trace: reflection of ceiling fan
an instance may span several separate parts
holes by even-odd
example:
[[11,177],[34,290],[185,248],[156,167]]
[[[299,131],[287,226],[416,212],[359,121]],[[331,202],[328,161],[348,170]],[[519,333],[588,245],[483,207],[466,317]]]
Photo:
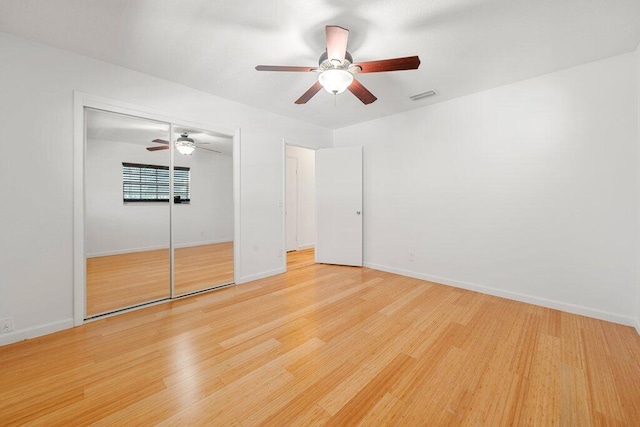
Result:
[[349,30],[337,26],[326,26],[326,51],[319,57],[319,67],[285,66],[271,66],[259,65],[255,67],[257,71],[315,72],[319,73],[317,82],[297,100],[295,104],[305,104],[322,88],[335,95],[343,92],[347,89],[357,97],[365,104],[373,103],[377,98],[362,85],[359,81],[354,78],[354,74],[418,69],[420,62],[419,57],[415,56],[373,61],[354,63],[351,54],[346,52]]
[[[195,142],[192,138],[189,137],[188,132],[184,131],[181,135],[176,141],[174,145],[178,151],[182,154],[187,155],[191,154],[196,148],[217,153],[221,153],[220,151],[208,148],[202,147],[202,145],[209,144],[208,142],[200,143]],[[147,147],[145,148],[149,151],[156,151],[169,149],[170,142],[160,139],[155,139],[152,142],[164,145],[159,146]]]

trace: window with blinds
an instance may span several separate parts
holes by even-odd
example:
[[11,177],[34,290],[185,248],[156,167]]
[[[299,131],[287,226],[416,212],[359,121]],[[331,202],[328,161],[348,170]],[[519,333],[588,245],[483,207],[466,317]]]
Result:
[[[169,185],[170,181],[169,172],[169,167],[165,166],[139,164],[122,162],[122,169],[123,195],[123,202],[168,202],[170,196]],[[174,169],[174,201],[178,203],[190,202],[190,168],[176,166]]]

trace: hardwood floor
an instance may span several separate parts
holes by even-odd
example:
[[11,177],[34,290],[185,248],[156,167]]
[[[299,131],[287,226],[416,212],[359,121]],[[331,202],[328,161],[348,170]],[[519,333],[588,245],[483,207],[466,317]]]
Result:
[[[124,254],[87,258],[87,315],[91,316],[147,302],[169,297],[170,276],[168,248]],[[175,293],[179,295],[204,289],[217,285],[233,282],[233,242],[220,243],[179,248],[175,249]]]
[[315,263],[315,248],[305,249],[306,250],[292,251],[287,253],[287,270],[291,270],[311,265]]
[[102,319],[77,328],[0,348],[0,426],[29,423],[41,425],[277,425],[480,425],[640,425],[640,338],[633,328],[369,269],[316,264],[266,279]]

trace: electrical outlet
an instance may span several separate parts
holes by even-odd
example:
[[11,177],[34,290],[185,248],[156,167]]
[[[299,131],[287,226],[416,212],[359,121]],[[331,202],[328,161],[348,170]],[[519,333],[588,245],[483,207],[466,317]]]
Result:
[[412,262],[415,261],[415,252],[411,251],[409,251],[408,254],[408,261]]
[[7,333],[13,331],[14,329],[13,317],[10,317],[6,318],[0,318],[0,334],[3,333]]

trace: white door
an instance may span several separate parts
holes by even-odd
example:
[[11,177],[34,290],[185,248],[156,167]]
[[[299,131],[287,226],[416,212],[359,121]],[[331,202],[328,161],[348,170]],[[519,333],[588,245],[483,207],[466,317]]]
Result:
[[286,200],[286,251],[294,251],[298,249],[297,222],[298,213],[297,210],[298,205],[297,194],[297,159],[288,157],[286,159],[286,192],[285,196]]
[[357,266],[362,266],[362,147],[346,147],[342,148],[321,149],[316,151],[316,191],[317,225],[316,262],[323,263]]

